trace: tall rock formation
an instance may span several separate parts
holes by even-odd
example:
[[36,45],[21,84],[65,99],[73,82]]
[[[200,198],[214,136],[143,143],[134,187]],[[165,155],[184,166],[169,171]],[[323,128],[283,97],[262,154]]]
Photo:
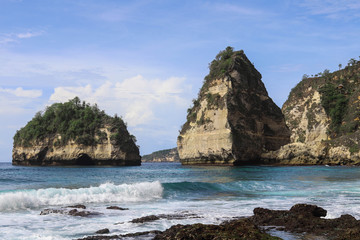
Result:
[[247,58],[243,51],[235,51],[230,47],[219,53],[210,65],[210,73],[205,79],[197,99],[193,101],[193,107],[188,110],[187,121],[182,127],[177,143],[179,154],[182,164],[217,164],[236,165],[248,163],[257,163],[260,159],[260,155],[265,151],[276,150],[289,142],[290,134],[281,111],[269,96],[261,79],[261,75]]
[[282,147],[277,151],[269,152],[262,155],[264,161],[280,164],[309,165],[321,164],[338,165],[360,165],[360,132],[359,128],[360,122],[360,62],[352,59],[346,68],[332,73],[327,70],[312,77],[304,76],[303,80],[292,90],[282,108],[287,124],[291,131],[291,143]]
[[141,165],[141,158],[139,154],[139,148],[135,145],[136,138],[129,134],[125,124],[122,119],[116,116],[112,118],[98,109],[96,105],[92,106],[83,102],[81,102],[77,97],[65,103],[56,103],[48,107],[45,112],[36,114],[34,118],[24,127],[15,133],[14,140],[14,144],[12,156],[12,161],[13,165],[41,166],[84,165],[111,165],[116,166],[137,165]]

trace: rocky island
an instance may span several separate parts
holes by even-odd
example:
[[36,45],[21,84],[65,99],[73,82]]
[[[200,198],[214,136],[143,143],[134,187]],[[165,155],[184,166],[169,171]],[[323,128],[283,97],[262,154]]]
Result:
[[24,127],[17,131],[14,137],[14,141],[12,155],[12,164],[15,165],[61,166],[66,165],[112,165],[116,166],[141,165],[141,159],[135,137],[129,134],[126,125],[122,119],[118,116],[110,117],[98,108],[96,104],[92,106],[88,103],[82,102],[77,97],[65,103],[56,103],[46,108],[44,112],[37,113],[33,119]]
[[187,121],[182,127],[177,142],[179,154],[182,164],[205,164],[236,165],[252,163],[258,163],[263,152],[277,149],[290,142],[290,132],[285,123],[284,117],[280,109],[269,96],[261,79],[261,75],[247,58],[243,51],[235,51],[230,46],[220,52],[210,64],[210,73],[206,76],[197,98],[193,100],[193,107],[188,109]]
[[328,70],[311,76],[304,75],[303,80],[292,89],[287,100],[282,107],[282,111],[285,117],[286,123],[291,131],[291,143],[282,147],[276,151],[272,151],[262,154],[262,158],[264,162],[289,165],[317,165],[321,164],[336,165],[360,165],[360,132],[359,128],[360,122],[360,62],[352,58],[346,67],[332,73]]

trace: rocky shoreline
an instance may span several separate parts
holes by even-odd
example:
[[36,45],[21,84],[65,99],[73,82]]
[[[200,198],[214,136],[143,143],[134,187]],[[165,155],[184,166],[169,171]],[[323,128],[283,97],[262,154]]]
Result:
[[[273,210],[262,208],[255,208],[253,211],[254,215],[249,217],[242,217],[232,220],[224,222],[218,225],[200,223],[188,225],[175,225],[164,231],[155,230],[151,231],[131,233],[122,235],[112,235],[108,229],[94,230],[94,233],[100,234],[77,239],[80,240],[95,240],[118,239],[128,239],[181,240],[233,239],[262,240],[278,240],[283,238],[275,236],[274,232],[288,234],[301,237],[299,239],[316,239],[343,240],[347,239],[360,240],[360,221],[348,214],[332,219],[323,218],[328,214],[326,210],[315,205],[303,204],[296,204],[288,210]],[[151,215],[131,220],[130,223],[140,224],[144,224],[162,219],[170,220],[175,219],[198,218],[200,217],[193,214],[174,214],[166,215],[163,214],[159,215]]]

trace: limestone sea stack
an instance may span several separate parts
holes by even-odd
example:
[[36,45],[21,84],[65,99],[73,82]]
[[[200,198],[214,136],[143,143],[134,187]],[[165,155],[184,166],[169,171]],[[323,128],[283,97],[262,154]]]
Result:
[[286,121],[287,125],[291,131],[291,143],[282,147],[278,150],[269,152],[262,155],[263,160],[272,163],[291,165],[319,165],[323,164],[334,165],[360,165],[360,62],[352,58],[346,67],[332,73],[327,69],[313,76],[304,75],[303,79],[292,89],[287,100],[284,104],[282,108]]
[[247,58],[243,51],[234,51],[230,46],[220,52],[210,64],[210,73],[205,78],[197,99],[193,99],[193,107],[188,109],[187,121],[182,127],[177,141],[179,156],[183,164],[215,164],[236,165],[258,163],[261,155],[264,151],[275,150],[290,142],[290,132],[285,123],[284,117],[280,109],[269,96],[261,79],[261,75]]
[[14,139],[12,158],[12,165],[44,166],[95,165],[105,165],[120,166],[141,165],[141,159],[135,137],[129,134],[125,122],[119,117],[110,117],[98,108],[97,105],[91,105],[81,101],[77,97],[65,103],[56,103],[46,108],[43,113],[39,112],[35,116],[27,125],[16,132]]

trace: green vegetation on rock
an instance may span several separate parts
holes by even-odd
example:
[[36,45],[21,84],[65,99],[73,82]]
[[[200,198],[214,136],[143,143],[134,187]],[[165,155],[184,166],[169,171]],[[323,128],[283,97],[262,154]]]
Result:
[[[203,85],[199,92],[197,99],[193,99],[193,105],[187,109],[187,120],[185,124],[181,128],[181,132],[185,132],[189,128],[190,122],[195,122],[197,118],[197,113],[200,107],[200,103],[202,99],[206,98],[207,102],[207,108],[212,108],[223,107],[223,100],[219,94],[213,94],[208,92],[209,88],[214,80],[224,77],[231,71],[235,60],[236,56],[243,54],[243,50],[238,51],[234,51],[233,47],[228,46],[225,50],[220,51],[216,56],[214,60],[209,64],[209,73],[204,79]],[[202,117],[201,117],[197,124],[203,124],[210,121]]]
[[349,99],[348,100],[348,95],[346,95],[341,91],[343,90],[338,88],[338,87],[331,83],[327,83],[327,84],[320,88],[321,98],[321,103],[325,110],[327,114],[331,119],[330,130],[331,132],[338,133],[343,120],[344,116],[346,112],[347,106]]
[[234,52],[232,47],[228,46],[225,50],[221,51],[217,54],[215,58],[209,65],[209,70],[210,70],[209,74],[205,77],[205,81],[209,81],[213,79],[220,78],[224,76],[230,68],[233,62],[232,56]]
[[350,146],[349,150],[351,154],[358,153],[360,150],[360,148],[358,144],[352,144],[354,145]]
[[221,97],[219,93],[214,94],[208,93],[206,95],[207,102],[207,106],[209,109],[213,107],[219,107],[221,99]]
[[[331,142],[338,146],[344,145],[351,148],[351,152],[356,152],[349,139],[353,138],[352,134],[358,134],[360,122],[360,61],[351,58],[346,67],[341,69],[343,65],[339,64],[339,71],[331,72],[326,69],[322,72],[310,76],[305,74],[302,80],[291,91],[287,100],[284,104],[283,111],[290,128],[295,129],[297,136],[297,141],[301,142],[305,142],[305,136],[300,130],[299,124],[301,119],[294,117],[296,112],[300,112],[307,111],[306,116],[308,123],[307,131],[311,131],[319,125],[318,113],[320,115],[321,107],[316,103],[312,102],[313,92],[318,91],[320,95],[320,103],[329,119],[329,125],[327,129],[327,134]],[[302,105],[297,104],[303,102]],[[290,112],[294,109],[293,113]],[[335,139],[337,139],[335,144]]]
[[123,120],[115,115],[115,117],[110,117],[98,108],[97,105],[91,105],[85,101],[81,102],[79,98],[75,96],[75,98],[64,103],[55,103],[50,106],[48,106],[44,112],[38,112],[31,121],[28,122],[26,126],[17,131],[14,137],[14,146],[21,146],[28,147],[46,138],[55,139],[53,144],[55,147],[64,145],[68,143],[68,141],[72,140],[79,144],[90,146],[107,140],[107,134],[100,129],[106,127],[111,134],[110,138],[118,144],[126,139],[127,140],[135,140],[134,136],[123,136],[118,133],[127,128]]

